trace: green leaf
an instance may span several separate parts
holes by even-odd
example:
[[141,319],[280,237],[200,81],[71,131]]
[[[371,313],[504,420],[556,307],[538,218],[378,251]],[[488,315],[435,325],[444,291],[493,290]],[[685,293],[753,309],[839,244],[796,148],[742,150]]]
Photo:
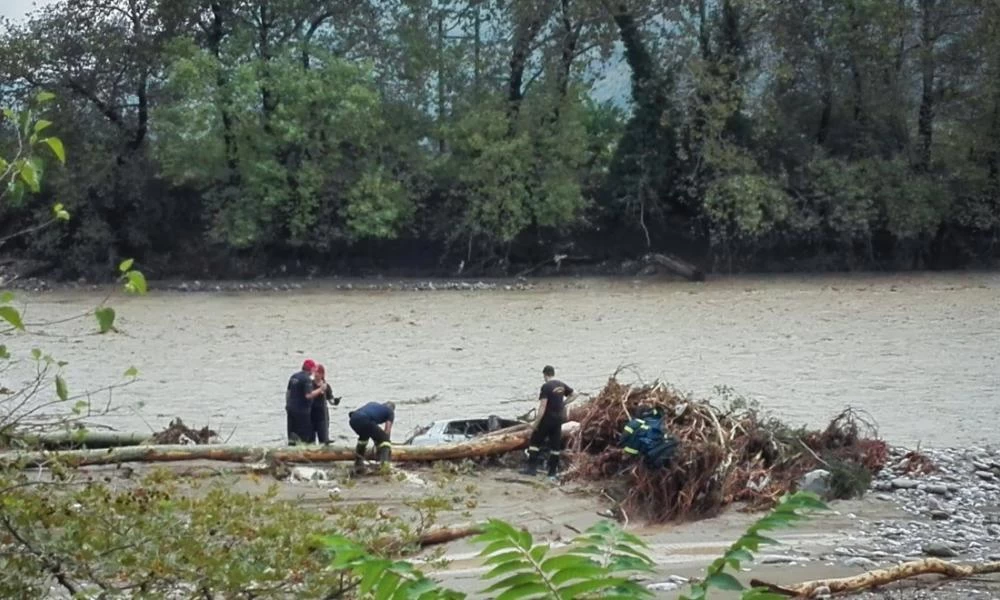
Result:
[[36,134],[39,133],[48,127],[52,125],[52,122],[44,119],[39,119],[34,125],[34,131]]
[[1,344],[0,345],[0,359],[1,359],[5,360],[10,358],[11,356],[6,346]]
[[40,192],[40,174],[34,162],[29,160],[22,162],[19,168],[19,176],[34,194]]
[[59,138],[52,137],[41,139],[40,142],[46,144],[61,163],[65,164],[65,151],[63,143]]
[[56,387],[56,391],[58,398],[62,401],[66,401],[68,398],[68,389],[65,381],[61,375],[56,375],[55,379]]
[[6,321],[17,330],[24,330],[25,328],[18,310],[11,306],[0,306],[0,317]]
[[109,307],[104,307],[102,308],[98,308],[95,312],[99,327],[99,333],[104,334],[110,331],[114,331],[115,312],[113,308]]
[[754,561],[754,556],[749,552],[745,550],[741,549],[734,549],[728,552],[725,557],[741,561],[750,562]]
[[56,97],[52,92],[42,91],[37,94],[36,98],[36,102],[40,103],[44,103],[48,102],[52,100]]
[[78,415],[82,413],[89,406],[86,400],[78,400],[74,405],[72,409],[73,413]]
[[547,573],[549,573],[585,564],[593,564],[590,560],[584,557],[572,554],[564,554],[557,556],[548,558],[541,563],[541,570]]
[[538,577],[536,573],[523,573],[516,574],[501,580],[493,584],[483,591],[485,594],[508,589],[526,584],[539,582]]
[[723,590],[738,591],[743,590],[745,586],[733,576],[728,573],[716,573],[709,576],[706,580],[708,586]]
[[14,293],[9,291],[5,291],[0,294],[0,304],[5,304],[11,302],[14,298]]
[[143,274],[139,271],[132,270],[127,272],[126,275],[127,281],[125,285],[126,292],[142,295],[146,294],[148,290],[146,279]]
[[138,369],[134,366],[132,366],[124,372],[123,377],[128,378],[134,378],[138,376]]
[[518,571],[532,569],[530,563],[523,561],[510,561],[499,564],[483,576],[484,579],[490,579]]
[[495,600],[517,600],[534,596],[541,596],[546,597],[549,590],[545,585],[538,583],[528,583],[511,588],[497,596]]
[[555,573],[550,580],[557,585],[562,585],[571,581],[578,580],[601,579],[606,579],[607,574],[606,570],[596,565],[590,564],[586,564],[578,566],[562,569]]
[[70,215],[68,211],[66,211],[64,205],[60,203],[58,203],[53,206],[53,215],[55,219],[62,221],[67,221],[70,219]]
[[41,350],[37,348],[33,348],[31,351],[31,355],[33,359],[33,360],[37,361],[41,360],[42,356],[42,354]]
[[122,261],[118,267],[120,272],[124,274],[129,271],[132,267],[134,263],[134,259],[129,258]]
[[623,584],[626,580],[618,578],[600,578],[596,579],[583,581],[560,589],[561,596],[567,598],[576,598],[581,596],[587,594],[617,586]]

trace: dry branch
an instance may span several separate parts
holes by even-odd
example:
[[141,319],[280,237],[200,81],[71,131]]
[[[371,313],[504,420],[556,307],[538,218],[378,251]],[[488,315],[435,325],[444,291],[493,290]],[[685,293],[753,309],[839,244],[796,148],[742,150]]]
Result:
[[753,579],[750,585],[764,587],[770,591],[792,597],[808,598],[813,596],[818,589],[825,588],[832,594],[845,593],[855,593],[914,577],[935,574],[951,579],[987,574],[1000,573],[1000,562],[994,562],[971,565],[956,564],[933,558],[904,563],[891,567],[870,571],[854,576],[832,579],[809,581],[789,586],[779,586]]
[[419,536],[419,542],[421,547],[446,543],[467,537],[480,534],[484,531],[484,523],[471,523],[447,527],[441,527],[430,529]]

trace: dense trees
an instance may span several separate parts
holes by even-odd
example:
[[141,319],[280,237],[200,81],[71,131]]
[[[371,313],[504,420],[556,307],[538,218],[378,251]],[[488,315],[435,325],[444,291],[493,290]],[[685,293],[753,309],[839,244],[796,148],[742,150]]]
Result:
[[[984,0],[537,0],[217,0],[58,0],[19,23],[7,24],[0,37],[0,89],[8,105],[46,88],[57,93],[51,126],[76,151],[63,171],[50,173],[43,192],[75,214],[72,223],[27,240],[20,250],[57,261],[67,276],[115,265],[121,256],[137,256],[154,275],[251,270],[291,260],[326,267],[364,264],[470,270],[537,262],[557,252],[597,260],[666,248],[726,269],[794,263],[828,267],[951,266],[994,258],[1000,223],[1000,7]],[[52,203],[1,206],[3,227],[24,226]]]

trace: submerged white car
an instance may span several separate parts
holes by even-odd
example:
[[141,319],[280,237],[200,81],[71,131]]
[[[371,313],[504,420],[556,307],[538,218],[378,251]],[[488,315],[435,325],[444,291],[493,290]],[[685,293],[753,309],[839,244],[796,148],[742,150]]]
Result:
[[513,419],[506,419],[493,415],[485,418],[474,418],[439,420],[415,429],[403,443],[404,445],[421,446],[462,442],[481,435],[523,423]]

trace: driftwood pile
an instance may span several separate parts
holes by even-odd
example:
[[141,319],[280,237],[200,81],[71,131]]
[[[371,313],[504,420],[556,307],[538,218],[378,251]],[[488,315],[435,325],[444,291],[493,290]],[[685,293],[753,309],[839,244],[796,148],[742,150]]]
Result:
[[170,422],[167,428],[152,435],[147,443],[158,445],[171,445],[175,444],[188,445],[200,445],[217,443],[219,439],[218,433],[206,426],[198,430],[193,429],[185,424],[179,417]]
[[[843,412],[822,431],[794,430],[747,407],[722,408],[684,396],[661,384],[630,386],[611,378],[600,394],[570,411],[570,419],[580,423],[577,431],[568,442],[573,451],[573,478],[607,482],[622,511],[655,523],[713,516],[732,503],[743,503],[748,511],[772,507],[782,495],[794,489],[802,475],[819,467],[831,471],[833,479],[848,477],[866,478],[859,487],[863,489],[871,475],[878,472],[888,460],[888,447],[854,411]],[[680,441],[678,451],[668,468],[652,471],[617,447],[624,424],[644,407],[657,407],[663,412],[665,429]],[[852,488],[850,481],[832,486],[844,496]]]

